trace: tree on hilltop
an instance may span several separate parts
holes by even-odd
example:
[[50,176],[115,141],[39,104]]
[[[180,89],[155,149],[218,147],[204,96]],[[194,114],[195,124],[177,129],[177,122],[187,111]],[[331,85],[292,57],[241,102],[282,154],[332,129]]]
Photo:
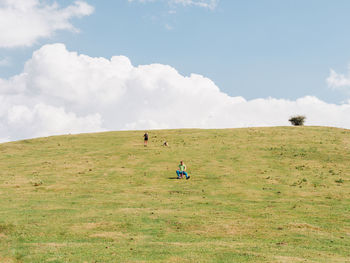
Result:
[[293,126],[303,126],[306,118],[307,117],[300,115],[296,116],[294,116],[289,119],[289,120]]

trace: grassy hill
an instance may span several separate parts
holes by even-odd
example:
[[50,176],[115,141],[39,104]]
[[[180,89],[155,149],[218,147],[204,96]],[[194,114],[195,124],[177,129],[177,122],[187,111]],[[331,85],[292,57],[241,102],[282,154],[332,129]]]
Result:
[[[260,128],[213,130],[173,130],[151,131],[149,146],[143,148],[142,131],[122,132],[60,136],[0,144],[0,262],[328,262],[350,262],[350,130],[315,127],[279,127],[275,128]],[[174,180],[178,163],[182,158],[185,162],[191,175],[191,180]],[[160,146],[165,139],[169,142],[169,147]]]

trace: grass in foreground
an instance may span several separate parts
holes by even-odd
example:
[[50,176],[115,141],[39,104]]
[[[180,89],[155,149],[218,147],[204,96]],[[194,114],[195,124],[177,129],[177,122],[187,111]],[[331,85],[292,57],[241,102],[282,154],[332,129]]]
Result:
[[[117,132],[51,137],[0,144],[0,262],[346,262],[350,262],[350,130],[314,127],[279,127],[275,128],[261,128],[214,130],[175,130],[151,131],[149,147],[143,147],[142,132]],[[190,180],[174,180],[178,163],[182,158],[187,165],[191,176]],[[169,142],[170,147],[160,146],[165,139]]]

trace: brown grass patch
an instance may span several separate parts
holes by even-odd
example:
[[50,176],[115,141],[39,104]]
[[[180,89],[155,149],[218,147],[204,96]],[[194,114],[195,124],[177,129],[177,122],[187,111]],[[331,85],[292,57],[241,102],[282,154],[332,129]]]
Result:
[[67,246],[72,244],[64,243],[60,243],[50,242],[48,243],[30,243],[33,245],[41,247],[50,247],[54,248],[63,247],[67,247]]
[[70,228],[74,231],[83,230],[93,230],[98,228],[107,227],[111,226],[113,224],[109,222],[90,222],[88,223],[84,223],[75,225]]
[[321,228],[320,228],[316,226],[310,225],[312,224],[302,223],[291,223],[288,225],[292,227],[290,228],[303,229],[308,230],[321,231]]
[[281,256],[276,256],[275,259],[276,257],[276,262],[280,263],[284,263],[299,262],[305,262],[305,260],[306,259],[297,257]]
[[3,263],[13,263],[18,262],[14,259],[13,259],[6,257],[1,257],[0,255],[0,262]]
[[238,226],[231,224],[225,224],[217,225],[207,224],[209,225],[200,226],[200,229],[195,230],[190,232],[203,236],[213,237],[218,236],[236,236],[242,234],[243,232]]
[[119,232],[99,232],[101,233],[96,233],[89,236],[90,237],[97,237],[101,238],[112,239],[113,241],[124,240],[130,238],[128,234],[126,234]]
[[179,257],[175,256],[169,258],[168,257],[167,262],[173,263],[177,263],[177,262],[181,263],[190,262],[195,262],[195,261]]

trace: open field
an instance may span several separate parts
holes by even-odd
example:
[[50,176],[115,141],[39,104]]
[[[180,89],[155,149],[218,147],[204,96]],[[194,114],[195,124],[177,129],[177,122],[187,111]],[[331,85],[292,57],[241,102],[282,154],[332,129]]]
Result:
[[[0,262],[326,262],[350,262],[350,130],[320,127],[278,127],[274,128],[260,128],[213,130],[173,130],[151,131],[149,147],[143,147],[142,131],[122,132],[60,136],[0,144]],[[178,163],[182,158],[185,162],[191,175],[191,180],[174,180]],[[170,147],[160,146],[165,139],[169,142]]]

